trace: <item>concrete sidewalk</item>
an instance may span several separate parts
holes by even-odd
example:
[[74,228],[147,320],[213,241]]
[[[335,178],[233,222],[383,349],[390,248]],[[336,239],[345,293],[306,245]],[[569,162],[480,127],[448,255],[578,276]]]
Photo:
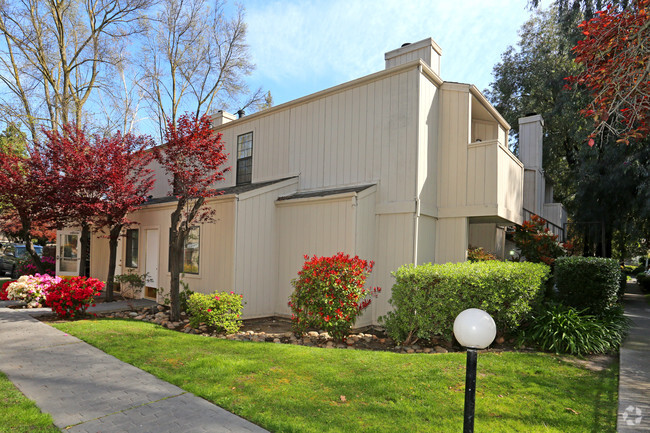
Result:
[[24,310],[12,310],[0,307],[0,370],[30,399],[34,401],[43,411],[51,414],[57,427],[73,433],[150,432],[154,433],[175,432],[265,432],[267,431],[198,397],[119,360],[73,337],[36,320]]
[[632,326],[629,334],[622,346],[620,352],[619,404],[618,419],[618,432],[650,432],[650,307],[637,284],[628,283],[624,301],[625,315],[632,320]]

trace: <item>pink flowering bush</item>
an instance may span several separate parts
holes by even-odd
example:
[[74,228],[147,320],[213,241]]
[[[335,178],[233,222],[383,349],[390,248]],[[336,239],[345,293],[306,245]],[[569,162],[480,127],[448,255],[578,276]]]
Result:
[[[38,268],[36,266],[33,262],[31,258],[27,258],[27,259],[20,261],[17,267],[17,275],[32,275],[38,272]],[[51,276],[55,276],[55,267],[56,261],[54,257],[46,256],[42,256],[41,261],[44,266],[44,273]]]
[[94,278],[80,277],[61,280],[48,291],[46,301],[48,306],[59,316],[66,319],[82,317],[90,305],[95,306],[94,302],[94,298],[99,296],[104,287],[104,283]]
[[241,328],[242,322],[240,318],[243,307],[242,299],[244,295],[239,295],[232,292],[217,292],[210,294],[195,293],[191,294],[187,301],[188,311],[190,318],[190,324],[196,328],[202,323],[215,328],[219,331],[228,334],[232,334],[237,332]]
[[51,288],[60,282],[62,278],[48,275],[34,274],[36,275],[26,275],[22,276],[17,280],[9,283],[6,288],[6,296],[8,300],[16,300],[25,302],[28,308],[35,308],[42,307],[45,303],[47,294]]
[[372,295],[377,297],[380,287],[365,288],[365,282],[374,265],[373,261],[368,261],[339,252],[331,257],[305,256],[305,261],[302,270],[298,272],[298,278],[291,281],[295,290],[290,297],[289,305],[292,311],[292,326],[295,333],[301,334],[310,327],[325,330],[335,339],[341,340],[349,333],[351,328],[362,311],[370,305]]

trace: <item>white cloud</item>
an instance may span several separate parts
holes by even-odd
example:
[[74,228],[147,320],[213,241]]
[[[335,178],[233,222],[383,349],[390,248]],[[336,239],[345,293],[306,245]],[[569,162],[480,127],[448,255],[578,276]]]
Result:
[[490,84],[492,69],[507,46],[517,43],[517,31],[529,15],[523,0],[485,1],[477,0],[465,1],[385,0],[369,1],[341,0],[321,1],[279,0],[245,2],[248,40],[257,69],[251,78],[253,85],[272,90],[277,104],[383,69],[385,52],[399,47],[405,42],[415,42],[430,36],[442,47],[441,75],[444,80],[470,82],[482,89]]

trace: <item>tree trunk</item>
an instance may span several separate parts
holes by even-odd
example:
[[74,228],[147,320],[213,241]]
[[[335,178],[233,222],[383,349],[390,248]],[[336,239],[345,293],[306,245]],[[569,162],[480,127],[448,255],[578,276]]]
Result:
[[109,260],[108,273],[106,283],[106,301],[109,302],[113,301],[114,287],[114,282],[116,263],[117,250],[119,238],[123,225],[119,224],[110,228],[109,241]]
[[45,267],[40,257],[34,248],[31,239],[31,222],[26,218],[21,218],[22,232],[22,239],[25,243],[26,249],[40,274],[45,274]]
[[89,255],[90,245],[90,226],[86,221],[81,224],[82,229],[80,243],[81,241],[80,252],[80,258],[78,276],[84,276],[89,277],[86,267],[86,262]]
[[172,228],[171,232],[170,247],[170,272],[171,276],[170,283],[170,321],[180,321],[180,302],[179,295],[180,277],[182,262],[182,251],[183,241],[181,232]]

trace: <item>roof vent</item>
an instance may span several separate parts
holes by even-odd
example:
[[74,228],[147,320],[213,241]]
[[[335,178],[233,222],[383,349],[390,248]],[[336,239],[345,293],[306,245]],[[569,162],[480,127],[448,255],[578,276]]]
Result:
[[242,109],[241,109],[237,111],[238,118],[240,118],[240,119],[245,116],[245,111]]
[[408,43],[404,43],[400,46],[403,47],[407,46],[411,44],[410,42],[406,42]]

